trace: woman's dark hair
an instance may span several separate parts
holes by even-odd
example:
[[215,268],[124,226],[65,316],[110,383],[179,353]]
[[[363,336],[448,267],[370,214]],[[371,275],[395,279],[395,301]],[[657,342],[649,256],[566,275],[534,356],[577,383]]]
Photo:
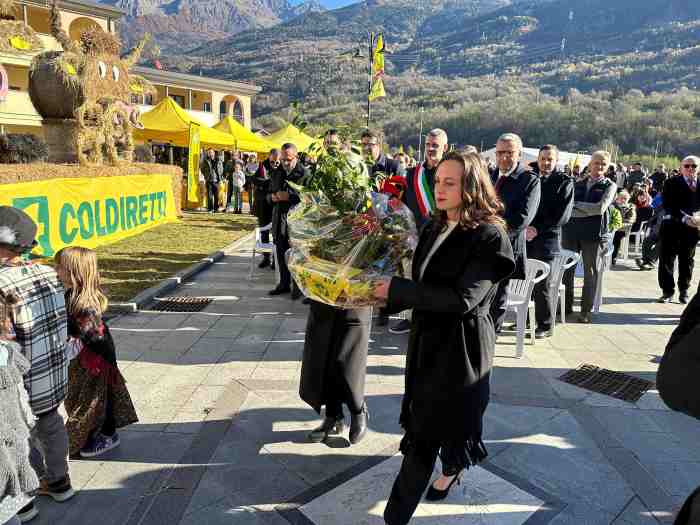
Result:
[[[502,217],[504,207],[494,188],[483,160],[477,153],[464,153],[453,151],[446,154],[442,159],[438,167],[447,162],[457,162],[462,168],[462,204],[459,223],[465,229],[473,229],[483,224],[493,224],[506,229],[506,223]],[[446,211],[435,210],[434,216],[437,222],[441,224],[443,228],[447,226],[447,215]]]

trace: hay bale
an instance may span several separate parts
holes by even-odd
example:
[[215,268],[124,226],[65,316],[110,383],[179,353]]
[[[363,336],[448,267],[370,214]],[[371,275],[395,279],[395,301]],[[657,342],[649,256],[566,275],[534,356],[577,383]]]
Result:
[[0,19],[5,20],[15,20],[14,0],[0,0]]
[[153,154],[152,149],[150,145],[139,145],[135,147],[134,154],[134,158],[136,162],[151,163],[155,163],[155,157]]
[[7,164],[26,164],[34,162],[45,162],[48,158],[48,146],[44,140],[32,134],[8,134],[6,135],[0,135],[0,163]]
[[60,52],[48,52],[37,56],[33,60],[29,75],[29,94],[32,102],[37,111],[42,117],[52,119],[67,119],[74,118],[75,110],[85,102],[85,95],[81,87],[81,83],[79,78],[80,64],[75,65],[71,60],[73,55]]
[[3,20],[0,24],[0,51],[11,53],[23,52],[28,53],[35,53],[43,50],[43,44],[33,29],[21,21]]
[[45,138],[49,148],[49,152],[48,161],[58,163],[74,163],[78,161],[78,154],[77,150],[78,138],[77,139],[78,131],[76,121],[72,119],[43,119],[42,124]]
[[97,27],[93,27],[83,31],[80,35],[80,43],[84,53],[91,55],[109,55],[118,56],[121,48],[121,43],[115,35],[108,33]]

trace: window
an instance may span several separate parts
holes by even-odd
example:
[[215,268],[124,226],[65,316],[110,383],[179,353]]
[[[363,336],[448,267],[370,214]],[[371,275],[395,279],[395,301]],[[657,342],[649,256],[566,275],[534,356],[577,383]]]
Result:
[[241,104],[239,100],[236,100],[234,104],[233,115],[234,119],[238,121],[239,123],[244,124],[244,118],[243,109]]
[[222,120],[226,118],[227,116],[227,105],[226,101],[221,100],[219,107],[220,119]]
[[139,96],[135,94],[132,94],[130,98],[131,102],[131,104],[138,104],[140,103]]
[[185,97],[180,95],[176,95],[172,94],[173,95],[170,95],[175,102],[181,107],[184,108],[185,106]]
[[151,94],[147,94],[144,98],[144,104],[149,105],[153,105],[153,95]]
[[211,103],[209,102],[204,102],[203,105],[203,111],[206,112],[211,112]]

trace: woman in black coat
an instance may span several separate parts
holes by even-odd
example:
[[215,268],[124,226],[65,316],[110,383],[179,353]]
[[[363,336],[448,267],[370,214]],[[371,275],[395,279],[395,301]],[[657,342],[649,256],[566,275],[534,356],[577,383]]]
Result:
[[441,457],[444,475],[432,485],[426,497],[432,500],[443,499],[462,471],[484,459],[487,453],[482,440],[482,419],[489,400],[489,379],[495,347],[495,330],[489,311],[499,282],[509,277],[515,268],[513,253],[501,215],[503,209],[481,160],[477,154],[450,153],[442,159],[436,175],[435,190],[437,212],[422,233],[414,257],[412,279],[395,278],[381,282],[375,287],[375,296],[386,300],[389,311],[414,310],[407,354],[405,391],[400,420],[405,432],[400,446],[404,459],[384,514],[385,522],[390,525],[403,525],[409,522],[431,477],[437,456]]

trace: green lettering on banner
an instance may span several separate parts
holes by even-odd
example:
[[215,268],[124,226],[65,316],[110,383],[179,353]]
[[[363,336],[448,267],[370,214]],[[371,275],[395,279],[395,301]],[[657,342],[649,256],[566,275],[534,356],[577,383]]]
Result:
[[95,222],[97,234],[100,237],[106,236],[107,232],[103,223],[101,219],[101,203],[98,199],[94,203]]
[[137,214],[138,202],[137,198],[129,195],[126,199],[126,229],[132,229],[138,225],[137,218]]
[[80,229],[80,235],[83,240],[87,240],[93,237],[95,228],[94,227],[94,217],[92,208],[89,202],[82,202],[79,206],[77,211],[78,221]]
[[120,198],[120,204],[119,208],[120,216],[120,227],[123,232],[127,229],[125,215],[125,199],[122,195]]
[[70,203],[65,203],[61,209],[59,219],[59,234],[63,244],[71,244],[74,240],[78,232],[78,227],[75,226],[68,232],[68,222],[69,214],[74,221],[77,221],[75,209]]
[[37,226],[40,232],[36,238],[37,242],[45,256],[50,256],[55,254],[50,241],[49,205],[47,196],[35,196],[31,197],[14,198],[11,206],[23,210],[27,210],[35,205],[37,206],[36,215]]
[[155,219],[154,217],[155,209],[155,202],[158,198],[158,194],[156,193],[150,193],[149,196],[150,205],[151,211],[150,220],[152,223]]
[[165,192],[161,192],[163,197],[162,200],[163,204],[162,211],[162,216],[165,216],[167,212],[167,192],[163,191]]
[[115,199],[111,198],[107,198],[105,201],[106,215],[106,230],[108,235],[114,234],[118,230],[119,224],[119,210],[118,205]]
[[139,224],[141,225],[146,224],[147,220],[147,207],[148,195],[144,194],[139,196]]

